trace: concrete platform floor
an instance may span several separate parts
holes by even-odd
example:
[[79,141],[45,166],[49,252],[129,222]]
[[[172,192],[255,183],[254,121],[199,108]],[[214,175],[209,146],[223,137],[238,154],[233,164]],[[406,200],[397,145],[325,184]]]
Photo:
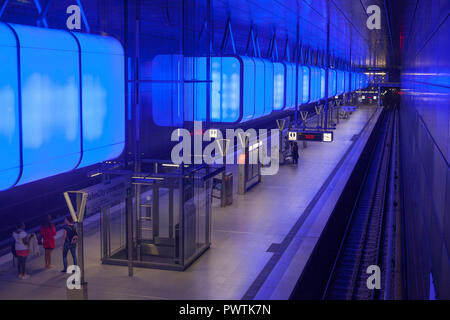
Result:
[[[263,176],[261,183],[242,196],[236,194],[232,205],[225,208],[218,207],[218,200],[215,200],[212,216],[212,247],[190,267],[183,272],[135,268],[134,277],[128,277],[127,267],[100,265],[100,237],[98,216],[92,218],[92,222],[85,232],[85,265],[88,284],[89,299],[242,299],[274,253],[266,251],[271,245],[280,243],[304,211],[347,150],[375,110],[374,106],[363,106],[347,120],[341,120],[337,127],[333,143],[308,143],[307,149],[300,149],[299,167],[288,164],[280,167],[278,174],[273,176]],[[43,268],[43,256],[28,259],[27,269],[31,277],[25,280],[18,279],[15,268],[9,263],[0,267],[0,299],[66,299],[66,280],[68,275],[62,273],[61,245],[59,240],[53,255],[55,269],[47,270]],[[72,260],[69,254],[69,265]]]

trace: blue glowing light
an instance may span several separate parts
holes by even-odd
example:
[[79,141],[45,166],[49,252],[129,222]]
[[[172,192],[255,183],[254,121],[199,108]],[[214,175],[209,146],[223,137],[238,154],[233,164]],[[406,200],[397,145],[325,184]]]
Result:
[[320,99],[326,98],[325,97],[325,69],[320,68]]
[[19,115],[18,88],[17,48],[16,39],[12,30],[6,25],[0,23],[0,61],[9,63],[0,63],[0,107],[1,111],[0,122],[0,191],[12,187],[18,180],[20,173],[20,138]]
[[345,74],[343,71],[339,70],[337,70],[337,95],[340,95],[344,93],[345,89]]
[[274,99],[274,69],[273,64],[272,62],[267,60],[263,60],[264,64],[265,74],[265,85],[264,94],[265,98],[264,109],[264,115],[268,115],[272,113],[274,109],[273,107]]
[[335,70],[329,69],[328,84],[328,97],[331,97],[336,95],[336,83],[337,85],[336,76],[337,78],[336,72]]
[[277,62],[276,61],[273,65],[274,69],[274,85],[273,83],[274,91],[274,97],[273,106],[274,110],[280,110],[284,109],[285,105],[285,96],[284,98],[285,90],[285,70],[286,68],[284,64]]
[[[207,106],[206,102],[207,88],[207,57],[184,57],[184,74],[185,80],[183,97],[184,95],[184,121],[206,121],[206,110]],[[178,122],[182,122],[181,118]]]
[[[61,30],[44,29],[28,26],[0,23],[0,60],[6,59],[9,63],[0,65],[0,106],[2,110],[2,118],[0,122],[0,150],[7,150],[6,154],[2,153],[0,157],[0,190],[27,183],[114,158],[120,155],[124,147],[125,133],[125,90],[123,49],[119,42],[110,38],[88,35],[74,34]],[[17,44],[20,43],[20,55],[18,55]],[[17,41],[12,30],[17,34]]]
[[[182,72],[182,65],[183,59],[182,55],[156,55],[152,62],[152,73],[151,96],[153,121],[160,126],[182,126],[183,122],[182,105],[182,101],[181,97],[182,87],[178,80],[181,80]],[[219,68],[217,73],[212,72],[213,76],[218,76],[220,73],[220,63],[216,62],[216,64],[210,66],[212,69]],[[216,98],[215,96],[211,97],[212,101]]]
[[344,79],[345,83],[344,88],[345,93],[351,92],[350,91],[350,72],[346,71],[344,73]]
[[243,71],[244,71],[243,96],[243,101],[244,105],[243,110],[243,121],[251,120],[254,116],[255,112],[255,64],[252,58],[245,57],[241,57],[244,66]]
[[212,81],[211,120],[217,122],[235,122],[239,120],[240,106],[240,62],[238,58],[234,57],[215,57],[211,59],[211,77]]
[[285,81],[286,85],[286,108],[289,109],[295,107],[295,82],[296,84],[295,77],[295,64],[291,63],[285,63],[286,69]]
[[301,102],[305,104],[309,102],[310,98],[309,85],[310,75],[310,71],[309,67],[305,66],[302,66],[300,70],[302,71],[302,98]]
[[254,119],[264,116],[265,93],[265,69],[263,60],[258,58],[253,58],[255,65],[255,110]]
[[79,167],[87,166],[120,156],[125,146],[125,87],[124,52],[120,43],[112,38],[86,34],[74,33],[80,44],[81,50],[82,97],[83,149],[83,156]]
[[23,172],[18,185],[24,184],[75,169],[80,160],[81,152],[80,104],[79,51],[76,40],[70,33],[59,30],[42,30],[34,27],[11,24],[20,39],[20,52],[22,103],[22,118]]

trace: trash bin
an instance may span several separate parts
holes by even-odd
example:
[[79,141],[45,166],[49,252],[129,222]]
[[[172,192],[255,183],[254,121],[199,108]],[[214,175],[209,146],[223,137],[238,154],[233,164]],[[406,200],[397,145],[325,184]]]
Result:
[[229,174],[225,174],[224,181],[223,185],[224,189],[223,193],[224,199],[222,199],[222,206],[224,206],[231,205],[233,202],[233,174],[231,173],[227,173]]

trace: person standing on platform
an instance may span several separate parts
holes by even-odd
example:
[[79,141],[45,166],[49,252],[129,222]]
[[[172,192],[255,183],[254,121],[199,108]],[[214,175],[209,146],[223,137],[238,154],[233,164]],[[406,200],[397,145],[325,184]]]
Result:
[[21,279],[26,279],[30,277],[27,275],[25,270],[26,260],[29,254],[28,246],[30,238],[33,235],[28,235],[25,231],[25,227],[24,223],[20,222],[21,223],[17,223],[16,228],[12,235],[15,241],[15,250],[17,258],[18,264],[18,277]]
[[299,151],[298,144],[297,142],[294,142],[292,148],[292,152],[293,164],[298,164],[299,153],[297,152]]
[[55,247],[55,239],[56,231],[55,227],[52,222],[51,217],[52,216],[48,215],[44,218],[44,221],[41,227],[40,232],[41,237],[43,246],[45,251],[45,266],[48,270],[55,267],[51,264],[51,260],[52,252]]
[[68,265],[67,258],[68,253],[70,250],[73,260],[73,265],[77,265],[76,247],[78,236],[74,223],[72,216],[68,215],[65,219],[65,225],[63,228],[64,232],[63,241],[63,261],[64,269],[60,272],[66,273]]

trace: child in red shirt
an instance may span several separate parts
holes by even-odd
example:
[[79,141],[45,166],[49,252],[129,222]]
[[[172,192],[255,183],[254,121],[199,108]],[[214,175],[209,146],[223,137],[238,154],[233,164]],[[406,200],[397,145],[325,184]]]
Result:
[[54,267],[51,263],[51,258],[52,252],[55,247],[55,239],[56,231],[51,219],[51,215],[47,215],[44,220],[44,222],[40,230],[40,234],[42,238],[43,244],[43,246],[45,250],[45,266],[48,270]]

